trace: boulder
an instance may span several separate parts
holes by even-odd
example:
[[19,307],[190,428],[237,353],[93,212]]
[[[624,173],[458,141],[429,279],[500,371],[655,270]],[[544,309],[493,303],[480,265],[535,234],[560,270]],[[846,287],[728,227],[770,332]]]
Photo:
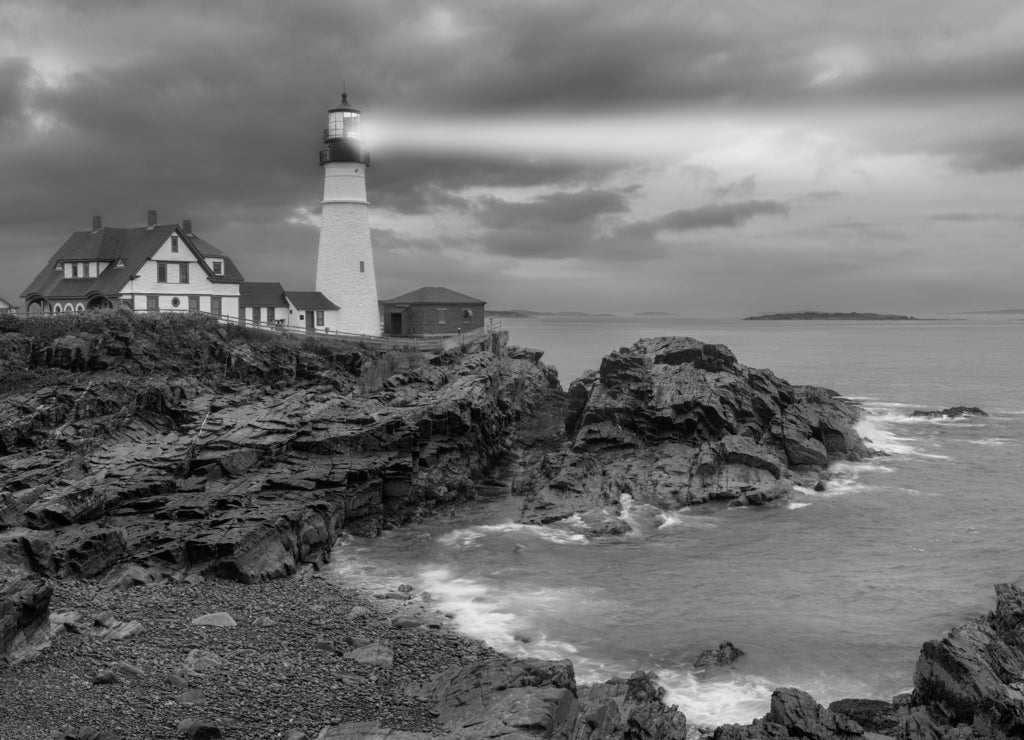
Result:
[[609,509],[614,516],[624,494],[634,502],[668,510],[715,500],[735,501],[737,505],[763,505],[788,494],[795,480],[817,479],[830,464],[842,460],[857,460],[870,454],[854,428],[861,412],[855,404],[822,387],[792,385],[769,372],[742,366],[728,348],[683,337],[643,339],[604,358],[598,371],[585,374],[569,387],[566,422],[567,441],[564,448],[529,461],[514,483],[514,491],[524,497],[520,520],[541,525],[575,514]]
[[935,732],[950,732],[960,725],[970,726],[978,736],[999,740],[1024,737],[1024,594],[1024,587],[1019,583],[996,585],[996,609],[990,613],[951,630],[940,639],[926,642],[922,648],[914,674],[914,691],[908,702],[898,707],[897,715],[902,731],[909,740],[922,740],[933,736]]
[[729,641],[722,641],[717,648],[710,648],[702,651],[694,663],[694,667],[699,669],[717,666],[727,666],[732,664],[745,653],[737,648]]
[[575,679],[572,664],[568,661],[517,660],[509,658],[495,658],[453,667],[441,672],[418,694],[421,699],[431,702],[438,721],[456,736],[479,737],[521,736],[526,737],[552,737],[557,728],[571,727],[578,710]]
[[197,626],[207,626],[232,628],[237,627],[236,621],[227,612],[216,612],[199,616],[191,620],[191,624]]
[[827,709],[831,712],[841,714],[858,723],[865,731],[894,736],[897,731],[897,722],[896,713],[893,703],[880,700],[864,699],[844,699],[830,703]]
[[379,643],[371,643],[347,652],[343,654],[344,658],[365,664],[383,668],[387,668],[392,666],[394,662],[394,652],[391,648]]
[[47,644],[49,604],[53,589],[45,580],[36,576],[29,575],[14,577],[0,582],[0,659],[13,665],[35,657]]
[[862,727],[844,715],[830,711],[819,704],[807,693],[795,688],[780,688],[773,691],[769,713],[763,718],[756,720],[749,725],[724,725],[715,731],[713,740],[771,740],[796,737],[811,740],[858,740],[866,737]]
[[655,674],[638,671],[627,679],[616,678],[601,684],[580,687],[578,691],[579,708],[568,737],[572,740],[616,740],[620,738],[639,737],[657,740],[681,739],[687,737],[686,716],[675,707],[667,707],[663,702],[666,691],[657,685]]

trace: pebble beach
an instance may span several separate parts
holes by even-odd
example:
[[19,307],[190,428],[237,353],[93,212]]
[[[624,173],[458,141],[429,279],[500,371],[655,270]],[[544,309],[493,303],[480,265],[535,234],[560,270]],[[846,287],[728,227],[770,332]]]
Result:
[[[429,595],[397,590],[370,594],[348,588],[330,573],[308,569],[293,577],[252,585],[216,580],[164,583],[120,591],[104,591],[94,582],[56,580],[51,605],[51,646],[34,659],[0,673],[0,738],[7,740],[47,740],[71,736],[155,740],[185,737],[191,723],[216,727],[226,739],[314,738],[327,725],[371,720],[393,729],[441,733],[426,704],[409,691],[443,668],[494,655],[488,647],[455,634],[444,624],[445,618],[430,607]],[[192,621],[218,612],[228,614],[236,626],[205,626]],[[362,657],[368,646],[378,659]],[[135,621],[142,628],[123,629]]]

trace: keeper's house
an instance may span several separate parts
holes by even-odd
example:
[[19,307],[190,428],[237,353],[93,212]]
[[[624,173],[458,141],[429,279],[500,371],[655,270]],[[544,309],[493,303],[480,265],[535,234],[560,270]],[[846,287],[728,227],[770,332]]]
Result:
[[0,297],[0,314],[9,313],[14,313],[17,311],[17,307],[13,304],[6,300],[2,297]]
[[448,335],[467,332],[484,327],[485,302],[443,287],[424,287],[388,300],[380,301],[381,316],[385,334],[392,336]]
[[236,318],[240,315],[240,286],[244,279],[228,256],[192,233],[191,222],[186,219],[182,225],[158,225],[156,211],[149,211],[146,227],[124,228],[103,227],[100,217],[94,217],[92,230],[73,233],[51,258],[22,295],[28,313],[59,313],[125,306],[137,311],[200,311]]

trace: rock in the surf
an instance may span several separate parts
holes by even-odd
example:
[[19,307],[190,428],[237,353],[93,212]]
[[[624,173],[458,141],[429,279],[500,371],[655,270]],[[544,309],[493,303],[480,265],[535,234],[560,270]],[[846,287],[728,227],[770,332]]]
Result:
[[986,412],[977,407],[957,406],[952,407],[940,410],[915,410],[911,412],[910,416],[920,418],[954,418],[972,416],[989,416]]
[[570,385],[566,429],[568,442],[561,450],[545,455],[516,480],[516,490],[525,497],[522,521],[544,524],[581,512],[618,506],[624,494],[637,503],[670,509],[717,500],[735,501],[742,505],[760,505],[788,495],[793,480],[815,479],[833,461],[861,459],[871,454],[854,429],[860,408],[829,389],[791,384],[770,372],[742,366],[728,348],[678,336],[641,340],[604,358],[598,371],[591,371]]
[[744,655],[743,651],[737,648],[729,641],[722,641],[717,648],[710,648],[703,651],[701,653],[694,663],[694,668],[706,668],[716,666],[726,666],[730,665],[740,657]]

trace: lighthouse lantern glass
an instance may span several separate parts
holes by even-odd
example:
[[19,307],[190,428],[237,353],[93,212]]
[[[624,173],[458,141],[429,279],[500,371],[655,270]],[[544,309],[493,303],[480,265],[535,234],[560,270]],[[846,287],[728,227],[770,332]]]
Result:
[[358,139],[360,135],[359,129],[360,117],[359,113],[352,111],[345,111],[342,113],[343,133],[343,137]]
[[333,139],[345,138],[356,139],[360,138],[359,128],[360,116],[359,112],[348,110],[329,112],[328,123],[328,138]]

